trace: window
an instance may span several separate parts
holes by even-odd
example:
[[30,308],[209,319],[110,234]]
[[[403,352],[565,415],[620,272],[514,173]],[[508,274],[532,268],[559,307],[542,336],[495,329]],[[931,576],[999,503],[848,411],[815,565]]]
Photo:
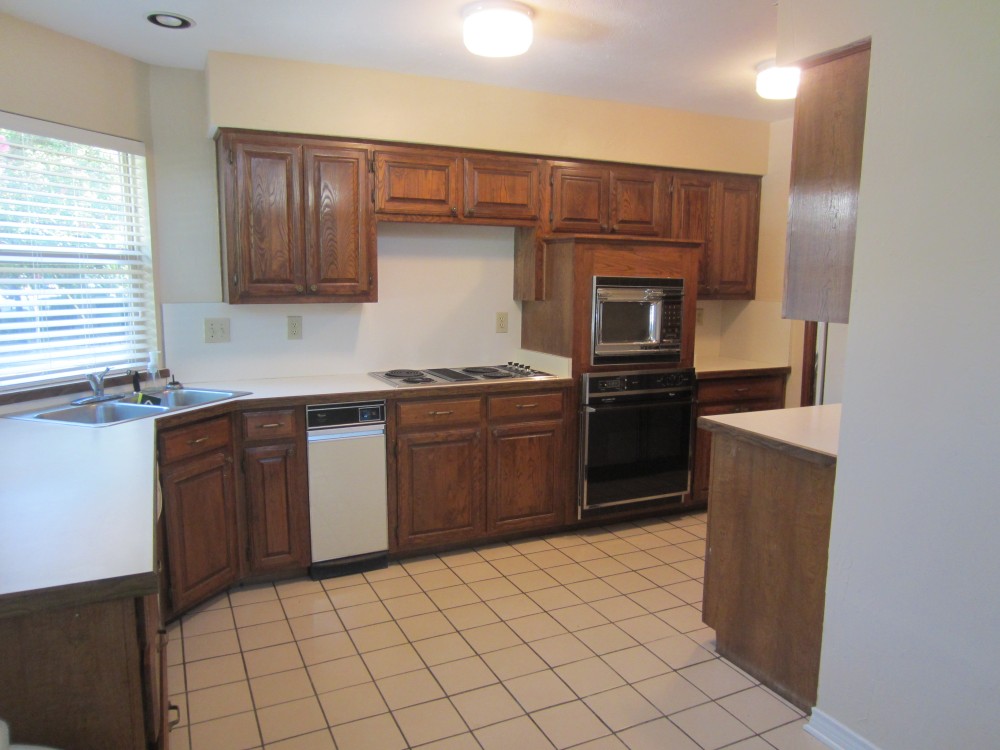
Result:
[[114,370],[141,367],[158,347],[149,226],[145,161],[142,144],[0,112],[0,391],[75,380],[84,374],[109,367]]

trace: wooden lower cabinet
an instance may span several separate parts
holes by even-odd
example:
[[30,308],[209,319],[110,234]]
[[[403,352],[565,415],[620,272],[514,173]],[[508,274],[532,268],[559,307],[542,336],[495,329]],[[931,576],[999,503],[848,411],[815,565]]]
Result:
[[[300,408],[248,411],[238,416],[242,426],[238,452],[234,448],[230,415],[221,416],[162,431],[158,438],[164,522],[165,596],[169,620],[245,578],[301,572],[308,567],[311,555],[303,414]],[[233,454],[241,455],[241,475],[235,476]]]
[[563,521],[567,500],[566,477],[571,470],[565,437],[567,425],[564,415],[565,391],[553,391],[469,398],[415,400],[397,404],[397,435],[395,443],[396,509],[396,552],[474,542],[500,535],[558,526]]
[[[699,376],[697,383],[697,400],[695,421],[698,417],[783,408],[785,385],[789,371],[788,367],[769,369],[756,374],[739,374],[711,373]],[[691,505],[707,506],[711,463],[712,434],[702,429],[696,429],[693,458]]]
[[304,431],[298,409],[275,409],[243,413],[243,483],[246,513],[246,539],[245,574],[254,575],[307,568],[310,561],[310,536],[306,461],[303,440]]
[[10,726],[12,742],[75,750],[142,750],[166,747],[167,691],[163,636],[154,595],[141,598],[128,597],[79,605],[59,607],[0,619],[0,714]]
[[398,542],[401,547],[440,545],[467,540],[482,535],[484,529],[483,508],[484,504],[483,487],[482,431],[479,425],[472,427],[420,432],[400,435],[397,442],[397,462]]

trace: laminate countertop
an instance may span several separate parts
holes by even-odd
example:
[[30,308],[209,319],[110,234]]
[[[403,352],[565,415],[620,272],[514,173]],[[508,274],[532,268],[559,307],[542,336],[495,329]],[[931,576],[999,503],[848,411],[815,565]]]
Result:
[[700,356],[696,354],[694,363],[697,377],[701,379],[709,378],[728,377],[740,375],[787,374],[791,368],[786,364],[738,358],[711,356]]
[[841,404],[826,405],[740,413],[698,418],[698,427],[713,432],[725,433],[781,451],[818,464],[828,465],[836,463],[841,413]]

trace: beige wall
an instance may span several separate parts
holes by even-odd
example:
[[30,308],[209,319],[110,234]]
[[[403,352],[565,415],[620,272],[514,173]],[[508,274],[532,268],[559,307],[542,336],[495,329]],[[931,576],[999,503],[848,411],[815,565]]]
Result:
[[145,64],[94,45],[0,14],[0,109],[23,115],[145,142],[150,141],[150,119],[148,95],[148,68]]
[[324,134],[648,164],[758,174],[767,172],[768,123],[517,90],[479,84],[328,65],[302,63],[222,53],[211,53],[207,65],[209,125]]

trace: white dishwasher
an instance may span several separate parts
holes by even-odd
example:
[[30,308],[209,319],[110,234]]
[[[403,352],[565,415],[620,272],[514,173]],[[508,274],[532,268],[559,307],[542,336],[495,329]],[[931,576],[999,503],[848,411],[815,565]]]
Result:
[[316,579],[365,571],[386,566],[388,541],[385,416],[385,400],[352,403],[311,405],[306,407],[308,468],[312,555],[311,576]]

